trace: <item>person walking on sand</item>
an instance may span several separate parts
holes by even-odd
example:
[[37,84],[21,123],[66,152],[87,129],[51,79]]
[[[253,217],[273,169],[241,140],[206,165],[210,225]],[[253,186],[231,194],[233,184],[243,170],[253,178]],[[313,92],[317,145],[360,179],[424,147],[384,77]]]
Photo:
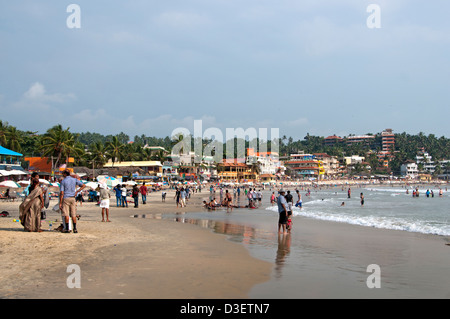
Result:
[[140,190],[141,195],[143,204],[146,204],[146,198],[148,190],[145,184],[145,181],[142,186],[141,186],[139,190]]
[[128,209],[128,205],[126,197],[127,197],[127,191],[126,186],[124,183],[121,188],[122,194],[121,192],[122,196],[122,207],[127,207]]
[[280,189],[279,194],[280,194],[277,199],[278,210],[279,214],[278,227],[278,232],[281,233],[281,229],[283,229],[283,233],[287,234],[286,230],[287,218],[287,207],[288,205],[284,195],[285,195],[285,193],[284,189]]
[[180,203],[181,199],[181,190],[178,188],[176,188],[176,190],[174,198],[176,199],[177,207],[178,208],[180,204],[182,207],[181,201]]
[[[64,178],[60,184],[60,194],[59,196],[60,200],[59,207],[63,214],[65,219],[65,227],[62,232],[68,233],[70,232],[68,228],[70,218],[72,218],[73,226],[73,233],[78,233],[77,226],[76,228],[77,222],[76,205],[75,198],[79,192],[80,192],[85,188],[85,184],[84,184],[79,180],[71,176],[69,171],[65,170],[63,173]],[[76,189],[77,185],[80,188]]]
[[181,207],[186,207],[186,192],[184,188],[182,187],[180,191],[181,205]]
[[139,196],[139,190],[137,186],[138,185],[134,185],[132,189],[132,196],[134,200],[134,208],[138,208]]
[[113,190],[115,191],[116,201],[116,206],[119,207],[122,205],[122,192],[120,184],[119,184],[115,186]]
[[233,210],[232,201],[232,197],[230,193],[229,193],[227,189],[226,192],[225,199],[227,206],[227,213],[230,208],[231,208],[231,212]]
[[100,201],[100,206],[102,209],[102,222],[105,222],[105,212],[106,214],[106,222],[110,222],[109,217],[110,193],[108,192],[105,185],[101,184],[99,185]]

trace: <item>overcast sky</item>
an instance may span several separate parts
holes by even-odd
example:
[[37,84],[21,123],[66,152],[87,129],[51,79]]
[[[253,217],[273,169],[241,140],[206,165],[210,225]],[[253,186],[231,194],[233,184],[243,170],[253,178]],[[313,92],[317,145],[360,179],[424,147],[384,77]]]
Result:
[[[412,0],[205,0],[59,1],[14,0],[0,2],[0,119],[22,130],[34,130],[42,133],[54,125],[61,124],[75,132],[96,132],[104,134],[116,134],[122,131],[130,135],[169,136],[176,127],[185,127],[192,131],[194,120],[203,120],[203,128],[216,127],[225,132],[227,128],[279,128],[281,135],[301,139],[308,133],[319,136],[376,133],[390,127],[397,133],[406,132],[412,134],[421,132],[450,137],[449,112],[450,90],[450,2],[445,0],[416,1]],[[65,11],[71,2],[80,6],[81,28],[68,28],[66,19],[72,14]],[[381,28],[368,28],[369,4],[379,4]]]

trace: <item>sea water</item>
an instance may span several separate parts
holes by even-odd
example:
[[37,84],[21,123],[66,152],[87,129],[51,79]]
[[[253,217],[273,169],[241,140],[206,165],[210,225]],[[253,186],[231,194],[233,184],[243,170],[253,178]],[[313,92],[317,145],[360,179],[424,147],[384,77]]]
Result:
[[[444,191],[443,196],[439,197],[439,189],[433,188],[434,197],[426,197],[425,190],[421,188],[419,197],[412,197],[412,190],[407,194],[405,189],[400,187],[352,188],[351,199],[347,195],[347,190],[339,187],[321,189],[311,189],[308,196],[306,190],[301,191],[303,207],[293,209],[294,230],[291,236],[280,235],[277,228],[278,208],[270,204],[271,191],[264,191],[262,201],[257,209],[235,208],[231,211],[221,208],[193,213],[167,215],[163,218],[170,218],[178,222],[195,224],[202,227],[211,229],[217,233],[228,235],[230,240],[244,245],[254,257],[274,263],[272,279],[255,287],[249,295],[253,298],[301,298],[306,296],[327,297],[340,297],[343,289],[354,293],[353,297],[366,296],[373,297],[376,293],[367,288],[364,281],[366,277],[366,264],[362,265],[350,261],[331,245],[323,245],[319,234],[299,234],[296,230],[296,222],[301,222],[301,218],[306,218],[357,225],[365,227],[395,230],[399,231],[444,236],[450,236],[450,192]],[[397,272],[384,286],[383,293],[389,292],[391,296],[405,296],[399,287],[410,285],[409,278],[399,278]],[[248,203],[244,195],[234,199],[234,203],[242,207]],[[303,287],[315,287],[317,292],[305,292],[298,288]],[[364,207],[360,202],[360,193],[364,194]],[[295,203],[297,196],[294,189],[291,189]],[[424,292],[417,288],[417,295]],[[392,263],[401,262],[401,258]],[[312,278],[323,278],[319,281]],[[379,297],[387,296],[382,293]]]
[[[357,225],[380,228],[446,236],[450,236],[450,193],[443,190],[443,196],[439,196],[439,189],[433,189],[434,197],[425,195],[426,189],[420,188],[419,197],[412,197],[412,190],[408,188],[408,194],[404,188],[379,187],[377,188],[352,188],[351,198],[348,198],[346,190],[328,189],[311,191],[310,196],[302,195],[303,203],[303,209],[294,207],[293,216],[302,216],[310,218]],[[364,194],[364,207],[360,202],[360,193]],[[277,211],[277,207],[267,207],[268,210]]]

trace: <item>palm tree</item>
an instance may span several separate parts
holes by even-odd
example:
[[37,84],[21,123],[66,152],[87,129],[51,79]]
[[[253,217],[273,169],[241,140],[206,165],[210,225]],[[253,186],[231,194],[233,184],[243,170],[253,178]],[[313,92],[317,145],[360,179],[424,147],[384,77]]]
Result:
[[110,158],[111,158],[113,165],[114,166],[115,161],[122,161],[125,156],[124,150],[125,148],[125,144],[121,143],[119,140],[118,136],[113,136],[112,140],[107,142],[106,145],[106,149]]
[[106,163],[107,159],[108,153],[103,143],[99,142],[95,142],[89,145],[90,159],[91,164],[92,163],[94,169],[96,163],[98,168],[102,166]]
[[21,145],[23,142],[23,137],[21,132],[16,129],[16,127],[14,127],[10,126],[6,136],[8,140],[7,143],[7,147],[14,151],[19,152],[22,150]]
[[[48,132],[43,136],[41,141],[40,150],[44,156],[51,158],[52,162],[52,170],[53,170],[60,165],[62,158],[69,158],[70,153],[74,151],[75,138],[68,128],[64,130],[61,125],[57,125],[46,131]],[[55,163],[52,161],[56,157]]]
[[9,126],[7,122],[4,122],[0,120],[0,145],[2,145],[6,146],[7,142],[7,137],[9,130]]

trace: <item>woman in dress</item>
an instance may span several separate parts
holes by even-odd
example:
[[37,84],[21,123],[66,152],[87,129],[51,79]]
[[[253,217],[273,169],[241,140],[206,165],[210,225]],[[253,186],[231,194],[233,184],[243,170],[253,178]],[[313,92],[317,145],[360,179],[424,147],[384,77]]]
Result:
[[20,216],[19,218],[21,223],[24,227],[24,230],[30,232],[43,232],[40,228],[41,224],[41,212],[44,206],[44,193],[42,189],[39,184],[39,177],[38,173],[34,172],[31,176],[31,178],[28,195],[19,207]]

